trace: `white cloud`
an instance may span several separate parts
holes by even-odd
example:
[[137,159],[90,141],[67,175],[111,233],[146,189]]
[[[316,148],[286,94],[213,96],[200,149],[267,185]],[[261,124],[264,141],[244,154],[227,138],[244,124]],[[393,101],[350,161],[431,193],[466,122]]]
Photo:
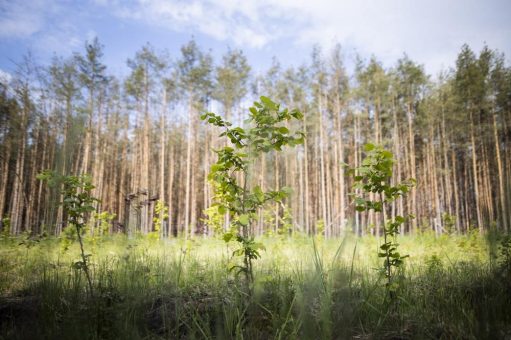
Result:
[[17,41],[22,40],[25,47],[36,52],[39,55],[47,56],[54,53],[61,54],[68,54],[83,44],[84,34],[77,29],[77,24],[81,19],[81,13],[78,7],[69,6],[65,1],[43,0],[28,0],[26,1],[5,1],[0,3],[0,39],[11,40]]
[[2,84],[6,84],[10,83],[11,79],[12,79],[12,75],[8,72],[4,71],[5,70],[0,69],[0,83]]
[[504,14],[511,12],[511,6],[504,1],[495,0],[483,2],[472,0],[439,0],[421,1],[393,0],[383,1],[361,0],[342,1],[338,0],[274,0],[191,0],[187,1],[171,0],[137,0],[128,4],[120,2],[113,6],[119,16],[178,31],[197,31],[220,41],[232,42],[240,47],[262,48],[272,43],[289,42],[296,47],[309,47],[315,43],[328,48],[335,42],[350,46],[365,55],[374,54],[386,63],[396,60],[405,52],[420,62],[427,64],[431,61],[435,65],[430,68],[435,72],[443,63],[445,67],[451,63],[461,45],[466,42],[478,49],[485,40],[492,48],[499,48],[511,55],[511,49],[508,40],[511,35],[510,25]]
[[509,40],[511,33],[511,25],[507,17],[511,10],[511,2],[492,0],[483,2],[472,0],[440,0],[418,1],[397,0],[377,1],[365,0],[347,1],[325,0],[311,2],[304,0],[280,0],[279,4],[284,8],[292,9],[301,13],[308,18],[308,25],[295,35],[297,43],[303,45],[318,43],[323,46],[331,46],[333,40],[354,47],[364,55],[374,54],[386,63],[393,62],[405,52],[418,61],[425,64],[430,71],[436,72],[442,63],[446,66],[452,63],[462,44],[466,42],[478,50],[485,40],[492,48],[507,49],[506,54],[511,55]]
[[349,51],[356,50],[364,56],[375,54],[388,67],[405,52],[413,59],[425,64],[429,72],[437,72],[440,68],[452,65],[461,45],[467,42],[477,51],[485,42],[511,56],[511,25],[507,14],[511,12],[511,2],[504,0],[488,0],[484,2],[475,0],[431,0],[427,1],[391,0],[382,1],[370,0],[150,0],[89,0],[85,2],[62,0],[0,0],[0,40],[25,40],[38,51],[67,53],[95,35],[95,29],[107,35],[103,26],[86,26],[95,23],[96,14],[124,18],[127,25],[133,21],[170,31],[200,33],[215,40],[247,49],[252,49],[278,55],[287,53],[302,57],[309,54],[312,45],[317,44],[327,49],[339,41]]
[[46,6],[49,5],[45,1],[37,0],[31,1],[5,1],[0,6],[0,38],[23,38],[28,37],[38,32],[44,28],[46,12],[51,10],[52,6]]
[[83,40],[81,36],[77,33],[73,26],[66,25],[61,25],[65,29],[56,30],[43,34],[37,39],[34,41],[33,45],[37,52],[48,53],[55,53],[58,55],[68,55],[80,48],[83,44]]
[[[200,1],[196,0],[186,1],[144,0],[139,0],[128,5],[119,3],[112,6],[114,13],[123,18],[139,20],[148,24],[179,31],[196,31],[221,41],[231,41],[240,46],[256,48],[260,48],[290,33],[285,28],[279,25],[277,29],[267,20],[285,18],[280,7],[263,1],[224,0],[216,1]],[[290,26],[291,22],[281,22]]]

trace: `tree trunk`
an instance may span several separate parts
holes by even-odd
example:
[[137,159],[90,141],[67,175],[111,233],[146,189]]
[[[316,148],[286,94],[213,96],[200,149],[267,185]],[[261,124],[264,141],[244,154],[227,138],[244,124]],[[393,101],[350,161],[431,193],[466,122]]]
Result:
[[495,113],[493,116],[493,130],[495,146],[495,152],[496,156],[498,173],[499,185],[499,189],[500,209],[498,209],[500,217],[501,224],[501,228],[505,230],[509,230],[509,226],[507,220],[508,216],[506,200],[506,195],[504,187],[504,177],[501,156],[499,139],[497,125],[497,116]]
[[191,173],[192,151],[193,146],[192,143],[193,125],[192,120],[193,116],[192,107],[192,101],[190,97],[189,102],[188,112],[189,111],[188,121],[187,144],[186,169],[185,192],[185,206],[184,215],[185,213],[184,224],[185,238],[189,238],[190,216],[190,207],[191,181]]
[[472,113],[470,110],[470,134],[471,142],[472,164],[473,186],[475,198],[475,202],[477,219],[478,227],[481,232],[483,231],[483,224],[480,205],[479,182],[478,172],[477,165],[477,159],[475,139],[474,126],[474,122],[472,117]]
[[[408,126],[409,151],[410,163],[411,177],[416,179],[416,172],[415,151],[415,144],[413,128],[413,115],[411,105],[412,104],[408,104],[407,110]],[[416,188],[412,186],[411,193],[411,207],[410,212],[415,215],[416,206],[417,202],[417,197]],[[417,227],[417,219],[412,219],[412,231],[415,232]]]

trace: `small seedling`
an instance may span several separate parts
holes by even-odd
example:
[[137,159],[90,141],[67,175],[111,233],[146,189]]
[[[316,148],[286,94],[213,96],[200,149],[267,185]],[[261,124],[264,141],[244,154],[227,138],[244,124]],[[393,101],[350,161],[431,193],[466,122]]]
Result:
[[164,224],[164,222],[168,220],[169,217],[168,208],[169,207],[165,206],[164,202],[160,200],[159,199],[156,203],[154,210],[154,215],[155,217],[153,219],[154,231],[148,234],[150,238],[155,240],[159,240],[161,236]]
[[36,177],[39,179],[47,182],[51,185],[57,183],[61,183],[63,187],[62,191],[63,199],[62,203],[67,220],[68,227],[74,226],[77,238],[79,242],[81,254],[81,260],[74,262],[73,267],[83,271],[86,277],[88,283],[90,296],[93,296],[93,288],[89,265],[89,260],[90,254],[85,254],[82,235],[86,228],[89,215],[95,211],[94,205],[100,200],[92,196],[92,191],[94,187],[89,176],[85,175],[77,176],[60,176],[51,171],[44,171]]
[[[399,270],[403,264],[408,255],[401,255],[398,249],[399,244],[396,241],[400,226],[414,216],[410,215],[406,217],[398,215],[391,219],[387,219],[387,206],[399,197],[406,195],[415,184],[415,179],[410,179],[395,185],[391,185],[392,172],[394,161],[393,154],[382,147],[371,144],[366,144],[364,148],[366,156],[360,167],[348,169],[348,174],[353,176],[354,180],[354,189],[361,189],[362,195],[353,194],[356,210],[361,212],[372,210],[381,214],[383,222],[383,230],[384,242],[380,246],[378,256],[384,259],[382,268],[382,272],[387,281],[386,284],[391,296],[394,296],[395,291],[399,288],[399,283],[395,279]],[[375,195],[376,199],[367,199],[369,192]]]
[[[279,190],[263,191],[260,186],[250,187],[250,171],[253,160],[262,154],[272,151],[281,151],[284,146],[295,146],[304,143],[304,134],[300,132],[292,133],[283,123],[292,119],[301,120],[304,116],[297,110],[281,109],[279,105],[264,96],[249,109],[248,128],[234,127],[220,116],[213,113],[205,113],[200,117],[210,124],[225,129],[220,135],[227,137],[231,144],[215,151],[218,156],[217,162],[212,165],[208,178],[214,189],[214,204],[207,211],[208,216],[216,217],[229,213],[231,217],[231,224],[229,229],[223,232],[223,240],[228,243],[232,240],[237,241],[240,247],[233,252],[233,256],[239,256],[243,258],[242,264],[231,265],[231,270],[237,270],[237,274],[244,273],[247,284],[253,282],[252,261],[260,257],[259,251],[264,248],[262,244],[255,241],[250,229],[257,216],[257,212],[266,204],[272,202],[280,202],[290,194],[291,189],[286,187]],[[218,227],[218,219],[211,224]]]

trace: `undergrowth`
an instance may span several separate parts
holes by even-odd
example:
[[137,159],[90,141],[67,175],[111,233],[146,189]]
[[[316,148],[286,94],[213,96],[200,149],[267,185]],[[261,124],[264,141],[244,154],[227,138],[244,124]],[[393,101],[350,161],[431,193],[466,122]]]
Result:
[[219,239],[189,239],[156,240],[141,237],[130,239],[120,236],[103,237],[101,241],[84,239],[85,243],[96,242],[90,264],[95,294],[93,298],[87,294],[87,281],[83,272],[72,265],[81,255],[76,243],[65,250],[60,246],[62,241],[54,238],[35,239],[27,235],[15,238],[3,235],[0,241],[0,339],[311,339],[341,339],[350,338],[397,339],[419,338],[430,339],[497,339],[511,337],[511,277],[509,267],[509,241],[501,236],[491,238],[496,244],[495,261],[490,261],[491,244],[481,235],[435,237],[431,234],[401,237],[400,246],[411,257],[404,268],[405,274],[398,293],[399,301],[390,308],[385,288],[378,273],[379,262],[375,250],[381,241],[373,237],[357,238],[348,235],[342,239],[309,238],[304,236],[261,238],[266,249],[254,267],[254,292],[249,296],[225,268],[233,252]]

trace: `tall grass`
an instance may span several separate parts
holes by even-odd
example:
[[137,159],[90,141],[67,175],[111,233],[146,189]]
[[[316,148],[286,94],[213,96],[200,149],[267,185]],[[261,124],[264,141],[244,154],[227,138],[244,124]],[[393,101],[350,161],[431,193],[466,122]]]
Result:
[[88,298],[84,274],[71,266],[79,257],[79,249],[74,246],[63,252],[57,238],[19,244],[25,239],[4,237],[0,242],[0,335],[6,339],[316,339],[370,338],[376,339],[437,338],[495,339],[511,337],[511,274],[497,259],[490,261],[491,246],[484,237],[477,235],[441,237],[425,234],[412,237],[401,237],[401,251],[411,255],[403,274],[397,302],[389,300],[377,268],[381,267],[376,251],[379,241],[374,237],[333,239],[311,238],[302,236],[263,238],[266,250],[255,265],[255,281],[252,293],[248,293],[234,275],[227,270],[233,251],[220,240],[210,239],[181,240],[177,239],[160,241],[143,238],[128,239],[120,235],[87,242],[85,248],[92,252],[91,268],[94,280],[95,298]]

